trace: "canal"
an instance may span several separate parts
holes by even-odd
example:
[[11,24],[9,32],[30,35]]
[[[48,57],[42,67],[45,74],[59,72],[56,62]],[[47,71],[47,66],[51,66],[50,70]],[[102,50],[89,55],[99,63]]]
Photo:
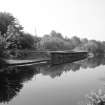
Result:
[[97,91],[101,88],[104,89],[105,77],[105,58],[103,57],[96,57],[98,58],[93,58],[85,59],[81,61],[66,64],[51,66],[46,64],[46,65],[37,66],[33,65],[25,67],[10,67],[2,68],[0,74],[0,105],[80,105],[81,103],[85,103],[86,100],[87,102],[86,95],[93,91]]

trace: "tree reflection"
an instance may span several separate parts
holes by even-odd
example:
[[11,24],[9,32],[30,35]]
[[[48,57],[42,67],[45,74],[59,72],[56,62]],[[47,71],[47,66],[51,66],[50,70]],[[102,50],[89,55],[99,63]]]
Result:
[[37,71],[34,69],[31,68],[33,67],[11,67],[7,68],[5,70],[5,67],[3,72],[0,72],[0,102],[3,103],[8,102],[19,93],[23,86],[23,84],[24,82],[30,80],[36,73],[37,75]]
[[101,56],[99,56],[94,58],[90,58],[80,61],[71,63],[59,65],[49,66],[50,65],[42,66],[38,68],[40,73],[44,75],[48,75],[53,78],[61,76],[62,73],[65,72],[70,71],[70,70],[74,72],[80,70],[80,68],[86,69],[89,68],[95,68],[101,65],[105,65],[105,57]]
[[85,68],[83,69],[89,68],[93,68],[97,67],[101,65],[105,65],[105,58],[102,56],[94,58],[89,58],[81,61],[69,63],[68,64],[56,65],[42,65],[36,66],[36,65],[20,67],[9,67],[0,69],[0,102],[3,103],[8,102],[19,93],[23,86],[23,84],[24,82],[32,79],[34,75],[41,74],[47,76],[45,75],[49,75],[52,78],[58,77],[62,75],[65,72],[71,71],[75,72],[79,70],[81,69],[79,68]]

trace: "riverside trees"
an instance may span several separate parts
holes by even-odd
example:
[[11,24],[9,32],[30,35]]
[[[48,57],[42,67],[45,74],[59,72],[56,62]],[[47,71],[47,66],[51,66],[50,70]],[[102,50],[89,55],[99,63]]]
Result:
[[[57,32],[53,30],[50,34],[44,35],[43,37],[39,37],[31,35],[32,34],[26,33],[23,30],[22,24],[21,26],[18,21],[12,14],[4,12],[1,12],[0,15],[0,53],[4,52],[6,50],[10,50],[14,51],[19,50],[36,50],[40,51],[44,50],[44,51],[65,50],[74,50],[79,51],[77,50],[87,51],[92,53],[97,56],[97,55],[105,53],[105,42],[103,41],[104,42],[94,40],[82,39],[78,38],[80,37],[75,36],[71,38],[65,37],[60,33]],[[1,55],[2,57],[2,54]]]
[[[0,15],[0,52],[3,53],[4,51],[9,50],[16,51],[14,50],[19,50],[30,49],[34,48],[34,39],[32,35],[24,32],[23,29],[23,28],[18,22],[16,18],[9,13],[3,12],[5,13],[1,12]],[[4,54],[1,54],[1,55],[2,56]]]

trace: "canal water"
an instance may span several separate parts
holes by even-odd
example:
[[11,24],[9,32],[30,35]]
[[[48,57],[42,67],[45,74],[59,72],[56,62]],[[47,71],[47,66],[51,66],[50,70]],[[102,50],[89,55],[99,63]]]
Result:
[[0,74],[0,105],[80,105],[86,101],[87,101],[86,95],[89,94],[93,91],[95,92],[99,89],[104,89],[105,87],[104,85],[105,81],[105,58],[98,57],[96,58],[91,58],[76,62],[60,65],[53,66],[49,65],[45,65],[37,66],[34,65],[25,67],[10,67],[2,68]]

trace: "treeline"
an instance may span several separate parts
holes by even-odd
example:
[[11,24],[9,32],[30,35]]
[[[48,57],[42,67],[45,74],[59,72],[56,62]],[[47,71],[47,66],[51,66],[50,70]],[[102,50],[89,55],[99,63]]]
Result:
[[80,39],[79,37],[75,36],[71,38],[65,37],[64,38],[62,34],[52,30],[50,34],[47,34],[42,37],[35,36],[29,33],[24,32],[23,29],[22,25],[20,25],[18,21],[12,14],[4,12],[1,12],[0,15],[0,50],[1,56],[8,55],[10,55],[18,57],[19,55],[19,53],[16,53],[16,50],[26,50],[43,51],[49,51],[62,50],[66,50],[83,51],[87,51],[93,53],[94,55],[98,55],[103,54],[105,53],[105,41],[100,41],[84,39]]
[[52,31],[49,35],[45,35],[42,37],[38,43],[38,49],[43,50],[52,50],[50,51],[55,50],[67,50],[82,51],[87,51],[93,53],[95,55],[97,55],[104,54],[105,50],[105,41],[101,41],[103,42],[94,40],[89,40],[85,38],[83,39],[78,38],[80,37],[74,36],[70,38],[66,37],[62,37],[64,36],[60,33],[58,33],[54,31]]

